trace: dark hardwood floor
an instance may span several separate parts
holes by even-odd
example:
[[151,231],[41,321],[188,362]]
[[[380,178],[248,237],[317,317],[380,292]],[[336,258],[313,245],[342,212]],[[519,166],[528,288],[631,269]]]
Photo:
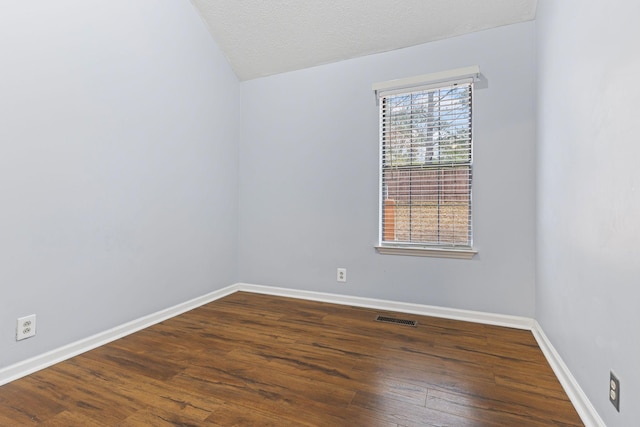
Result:
[[[530,332],[500,327],[248,293],[239,292],[1,387],[0,392],[0,425],[5,426],[331,426],[583,426]],[[377,313],[419,321],[417,327],[374,322]]]

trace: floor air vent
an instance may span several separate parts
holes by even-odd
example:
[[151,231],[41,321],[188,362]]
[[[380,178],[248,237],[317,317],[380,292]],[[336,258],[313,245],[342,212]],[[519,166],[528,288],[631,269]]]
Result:
[[390,317],[378,315],[375,320],[381,322],[397,324],[415,327],[416,325],[417,327],[417,321],[411,320],[401,319]]

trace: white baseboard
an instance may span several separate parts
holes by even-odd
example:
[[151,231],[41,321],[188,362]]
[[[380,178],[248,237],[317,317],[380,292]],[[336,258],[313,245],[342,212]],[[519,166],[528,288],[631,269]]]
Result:
[[0,385],[5,384],[128,335],[238,291],[242,291],[288,297],[391,311],[445,318],[531,330],[532,320],[527,318],[415,304],[341,295],[241,283],[237,283],[194,299],[140,318],[78,341],[66,345],[34,357],[0,369]]
[[607,427],[599,415],[576,380],[573,376],[561,357],[547,337],[539,323],[535,319],[533,322],[532,332],[548,362],[582,420],[586,427]]
[[444,318],[522,329],[531,330],[533,323],[532,319],[524,317],[498,314],[433,306],[410,303],[399,302],[344,295],[266,286],[242,283],[238,283],[238,290],[250,292],[303,299],[331,303],[391,311]]
[[242,283],[232,285],[177,305],[140,318],[95,335],[0,369],[0,386],[123,337],[178,315],[236,292],[241,291],[302,299],[420,315],[431,316],[528,330],[532,332],[545,356],[579,415],[587,427],[605,427],[604,423],[555,349],[544,333],[538,322],[531,318],[433,306],[334,294]]
[[191,300],[148,315],[97,334],[6,367],[0,370],[0,386],[73,357],[163,321],[238,291],[238,285],[231,286],[221,289]]

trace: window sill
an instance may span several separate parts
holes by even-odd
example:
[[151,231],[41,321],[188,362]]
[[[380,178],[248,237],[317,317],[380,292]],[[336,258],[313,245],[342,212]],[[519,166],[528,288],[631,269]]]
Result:
[[457,259],[472,259],[475,254],[477,254],[477,251],[472,249],[449,249],[445,248],[403,247],[381,246],[375,246],[378,253],[385,255],[419,256],[426,257],[433,257]]

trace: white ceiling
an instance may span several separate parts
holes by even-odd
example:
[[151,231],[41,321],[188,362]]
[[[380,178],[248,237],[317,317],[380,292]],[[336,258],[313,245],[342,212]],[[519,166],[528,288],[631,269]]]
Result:
[[495,27],[531,20],[535,18],[536,0],[191,0],[200,12],[214,38],[226,55],[240,80],[246,80],[366,55],[392,50]]

